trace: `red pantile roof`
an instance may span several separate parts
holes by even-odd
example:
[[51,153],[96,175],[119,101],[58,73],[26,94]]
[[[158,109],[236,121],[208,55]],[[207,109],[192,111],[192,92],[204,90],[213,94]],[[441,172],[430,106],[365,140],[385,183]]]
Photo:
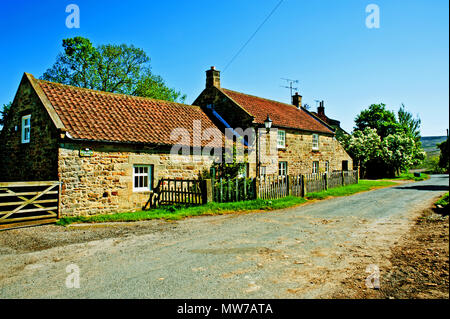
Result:
[[[186,129],[189,133],[192,146],[193,134],[200,139],[203,130],[216,127],[200,107],[153,99],[91,90],[40,80],[34,79],[40,86],[62,122],[65,128],[72,138],[85,140],[172,145],[181,143],[177,135],[175,140],[171,140],[170,135],[173,130],[179,128]],[[193,132],[193,124],[195,120],[200,121],[202,130]],[[202,141],[203,147],[210,141]]]
[[254,121],[259,124],[263,124],[267,117],[268,114],[273,122],[273,127],[283,127],[310,131],[326,133],[335,133],[324,124],[303,109],[298,109],[293,105],[283,103],[242,93],[222,88],[219,88],[222,92],[238,104],[252,116],[254,117]]

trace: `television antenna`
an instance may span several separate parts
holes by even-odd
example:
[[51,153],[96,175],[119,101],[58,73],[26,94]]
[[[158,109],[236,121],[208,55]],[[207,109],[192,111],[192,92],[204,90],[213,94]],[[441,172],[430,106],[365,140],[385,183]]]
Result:
[[295,80],[284,78],[280,78],[283,80],[288,82],[289,86],[280,86],[284,88],[290,89],[290,99],[292,98],[293,94],[293,90],[294,90],[298,91],[298,87],[294,87],[294,83],[298,84],[299,82],[299,80]]

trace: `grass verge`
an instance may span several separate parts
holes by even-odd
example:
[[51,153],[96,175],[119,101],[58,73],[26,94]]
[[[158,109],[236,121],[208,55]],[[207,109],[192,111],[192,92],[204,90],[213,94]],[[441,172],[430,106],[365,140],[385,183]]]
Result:
[[414,173],[402,173],[402,174],[396,177],[390,178],[385,178],[382,180],[406,180],[421,181],[429,179],[431,177],[427,174],[423,173],[420,174],[420,177],[416,177],[415,178]]
[[386,187],[394,185],[397,183],[383,180],[360,180],[358,184],[354,184],[340,187],[333,188],[328,190],[314,193],[307,194],[306,197],[308,199],[324,199],[328,197],[336,197],[353,195],[353,194],[361,192],[368,191],[372,189]]
[[441,205],[442,207],[446,207],[449,203],[449,192],[448,192],[442,196],[435,204],[436,205]]
[[383,181],[360,180],[359,184],[350,185],[334,188],[327,191],[307,194],[306,198],[291,196],[274,200],[263,200],[261,199],[246,201],[226,203],[218,203],[214,202],[199,206],[175,206],[163,207],[145,211],[97,215],[93,216],[65,217],[58,220],[56,224],[65,226],[74,223],[90,223],[113,222],[139,221],[153,219],[178,220],[187,217],[205,215],[220,215],[233,212],[266,211],[293,207],[307,202],[307,199],[323,199],[328,197],[347,196],[360,192],[367,191],[376,188],[385,187],[395,185],[395,182]]

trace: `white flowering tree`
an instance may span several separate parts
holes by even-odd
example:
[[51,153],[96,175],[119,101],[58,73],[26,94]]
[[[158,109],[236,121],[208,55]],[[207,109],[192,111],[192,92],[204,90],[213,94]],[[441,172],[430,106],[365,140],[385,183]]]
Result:
[[400,174],[401,171],[406,169],[411,166],[417,164],[417,162],[425,158],[425,152],[417,147],[413,137],[405,134],[397,133],[399,134],[392,134],[387,136],[381,143],[382,158],[390,170],[390,175]]
[[380,159],[382,155],[381,146],[381,137],[377,134],[377,130],[369,127],[367,127],[362,131],[354,131],[352,135],[348,135],[342,138],[342,142],[344,147],[349,154],[358,165],[360,167],[362,176],[366,176],[365,175],[367,168],[367,163],[376,159]]

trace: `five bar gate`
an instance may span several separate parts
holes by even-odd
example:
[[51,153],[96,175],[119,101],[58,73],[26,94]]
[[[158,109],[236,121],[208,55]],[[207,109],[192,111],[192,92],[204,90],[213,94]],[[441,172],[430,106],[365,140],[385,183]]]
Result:
[[60,182],[56,181],[34,181],[30,182],[0,182],[0,230],[31,225],[37,225],[55,222],[59,217],[59,209]]

